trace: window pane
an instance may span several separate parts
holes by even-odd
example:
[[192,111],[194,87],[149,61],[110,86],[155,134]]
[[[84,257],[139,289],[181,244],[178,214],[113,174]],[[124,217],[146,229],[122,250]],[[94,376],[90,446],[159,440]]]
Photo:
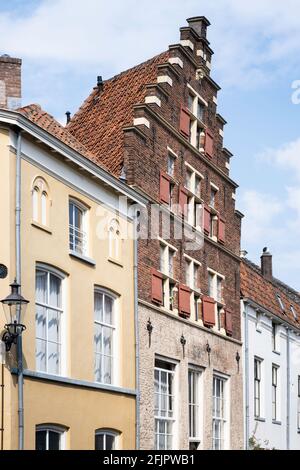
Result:
[[95,381],[98,382],[102,383],[101,368],[101,355],[99,354],[95,354]]
[[48,372],[54,374],[59,374],[60,372],[60,347],[58,344],[54,343],[48,342]]
[[112,329],[107,327],[103,327],[103,353],[106,355],[112,355]]
[[38,222],[38,208],[39,192],[37,188],[34,188],[32,196],[33,210],[33,220]]
[[115,441],[115,437],[111,435],[107,434],[106,437],[106,449],[104,450],[113,450],[114,448]]
[[45,372],[47,370],[46,359],[46,341],[44,340],[36,339],[36,366],[37,370],[41,372]]
[[36,442],[35,449],[40,451],[47,450],[46,445],[47,432],[45,431],[36,431]]
[[107,296],[105,296],[105,320],[104,318],[105,323],[110,324],[114,323],[113,322],[113,300],[111,297]]
[[96,434],[95,439],[95,450],[105,450],[104,447],[104,435],[102,434]]
[[46,311],[47,311],[46,307],[42,307],[38,305],[36,305],[36,337],[42,339],[46,339]]
[[82,231],[83,212],[79,207],[75,206],[74,206],[74,224],[77,229],[81,231]]
[[60,313],[54,310],[48,309],[48,341],[59,343],[60,343]]
[[51,431],[49,431],[49,450],[60,450],[60,440],[61,436],[60,433]]
[[44,192],[43,192],[41,200],[41,213],[42,211],[41,217],[41,221],[43,225],[46,225],[47,223],[47,194]]
[[96,324],[95,327],[95,333],[94,340],[95,352],[97,353],[101,353],[102,351],[102,328],[104,328],[100,325]]
[[52,274],[50,274],[50,288],[49,303],[52,307],[56,307],[61,308],[61,279],[56,276]]
[[37,270],[36,273],[36,301],[42,303],[47,303],[47,273],[43,271]]
[[112,361],[111,357],[105,356],[104,355],[103,362],[103,383],[110,384],[112,383]]
[[103,294],[101,293],[95,293],[95,298],[94,296],[95,302],[95,320],[101,322],[103,322]]

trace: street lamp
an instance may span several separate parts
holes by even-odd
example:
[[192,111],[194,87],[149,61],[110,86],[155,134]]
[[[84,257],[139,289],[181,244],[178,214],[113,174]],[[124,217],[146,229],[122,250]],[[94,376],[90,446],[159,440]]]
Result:
[[6,319],[6,323],[4,327],[6,331],[4,333],[2,339],[6,346],[6,351],[10,351],[12,344],[17,344],[17,339],[22,333],[26,328],[23,322],[27,306],[29,301],[24,298],[20,293],[20,285],[15,281],[10,285],[11,289],[11,292],[6,298],[1,301]]

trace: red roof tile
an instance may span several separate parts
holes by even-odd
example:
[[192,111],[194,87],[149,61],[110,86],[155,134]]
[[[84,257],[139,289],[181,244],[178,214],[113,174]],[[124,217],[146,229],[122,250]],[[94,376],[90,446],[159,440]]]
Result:
[[104,89],[100,92],[96,87],[78,111],[73,117],[67,127],[68,131],[74,135],[94,156],[116,176],[120,176],[122,170],[124,157],[123,146],[123,128],[133,124],[133,105],[143,102],[146,95],[146,84],[156,82],[157,76],[157,65],[161,64],[167,61],[169,56],[169,52],[164,52],[143,63],[116,76],[104,82]]
[[[284,320],[294,325],[295,327],[300,328],[300,295],[297,296],[295,292],[287,286],[285,286],[274,278],[272,281],[265,279],[261,273],[260,268],[252,263],[248,260],[243,260],[241,264],[241,291],[242,297],[250,299],[262,307]],[[284,312],[280,307],[277,295],[279,295],[282,301],[284,308]],[[296,321],[291,310],[292,305],[298,321]]]
[[80,142],[64,127],[50,115],[42,109],[38,104],[32,104],[16,110],[23,115],[31,121],[55,137],[74,150],[78,152],[82,155],[91,160],[96,161],[92,154],[89,150],[85,148],[83,144]]

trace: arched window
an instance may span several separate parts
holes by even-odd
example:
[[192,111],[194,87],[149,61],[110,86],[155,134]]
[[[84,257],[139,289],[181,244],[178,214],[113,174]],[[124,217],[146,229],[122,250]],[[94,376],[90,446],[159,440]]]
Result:
[[95,330],[94,337],[95,365],[95,381],[100,383],[111,384],[116,382],[114,370],[115,370],[117,360],[116,355],[116,305],[117,301],[116,296],[104,290],[97,288],[94,294],[94,326]]
[[50,216],[49,211],[50,213],[50,207],[49,190],[48,186],[46,182],[43,178],[39,177],[35,179],[33,184],[32,195],[32,217],[33,221],[44,226],[49,226]]
[[120,261],[121,257],[121,239],[120,224],[118,220],[117,219],[113,219],[110,224],[109,227],[108,235],[109,241],[109,258],[113,259],[114,260]]
[[69,201],[69,247],[71,251],[81,255],[86,255],[87,253],[87,208],[80,202],[71,198]]
[[117,443],[120,433],[116,431],[107,429],[98,429],[95,433],[95,450],[116,450],[118,446]]
[[65,450],[65,434],[67,429],[65,427],[49,424],[45,424],[36,426],[36,439],[35,450]]
[[54,268],[50,268],[38,265],[36,269],[36,316],[36,367],[37,371],[44,372],[57,375],[61,374],[62,365],[62,343],[63,337],[62,332],[63,316],[64,312],[63,307],[63,294],[62,289],[63,279],[63,275]]

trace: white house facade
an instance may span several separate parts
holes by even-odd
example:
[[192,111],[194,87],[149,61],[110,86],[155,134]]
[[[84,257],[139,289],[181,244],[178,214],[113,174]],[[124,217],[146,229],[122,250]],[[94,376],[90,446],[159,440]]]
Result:
[[272,274],[272,257],[266,250],[261,257],[262,262],[261,269],[246,259],[242,261],[241,278],[241,298],[244,375],[245,448],[250,449],[256,446],[269,449],[287,450],[300,449],[300,297],[298,293],[274,278]]

